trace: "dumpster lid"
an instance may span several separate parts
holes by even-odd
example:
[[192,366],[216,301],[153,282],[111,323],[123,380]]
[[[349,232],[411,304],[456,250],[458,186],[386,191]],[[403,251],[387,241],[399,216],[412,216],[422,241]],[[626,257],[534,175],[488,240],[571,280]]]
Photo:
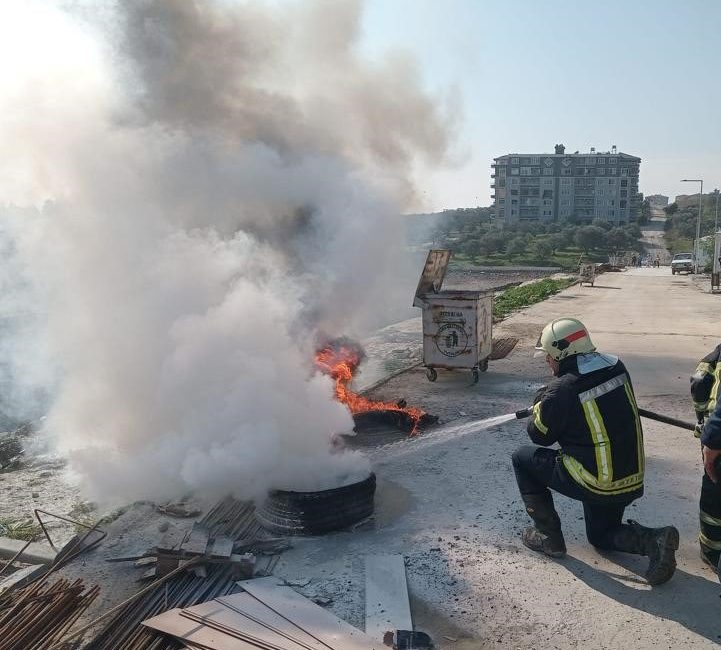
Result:
[[424,267],[419,280],[413,303],[414,306],[419,307],[423,305],[423,297],[429,294],[439,292],[441,288],[452,252],[445,249],[434,249],[429,251]]

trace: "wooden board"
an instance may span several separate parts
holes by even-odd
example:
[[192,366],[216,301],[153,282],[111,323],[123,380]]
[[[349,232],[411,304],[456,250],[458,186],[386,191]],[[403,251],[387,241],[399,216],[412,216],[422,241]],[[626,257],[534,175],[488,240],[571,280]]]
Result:
[[216,558],[230,558],[233,550],[233,545],[234,543],[232,539],[226,536],[216,536],[210,552],[211,557]]
[[258,646],[213,629],[181,616],[181,609],[171,609],[157,616],[143,621],[142,625],[175,637],[191,646],[215,650],[258,650]]
[[181,615],[192,618],[197,622],[201,621],[231,634],[237,634],[249,642],[285,650],[315,650],[317,649],[298,642],[289,635],[282,635],[278,632],[231,609],[217,601],[211,601],[183,609]]
[[236,583],[258,600],[277,613],[329,647],[341,650],[388,650],[382,643],[375,640],[298,593],[291,588],[277,585],[277,578],[270,577],[243,581]]
[[365,598],[366,605],[365,628],[366,634],[381,642],[385,633],[389,631],[402,630],[413,630],[409,603],[404,559],[402,555],[373,555],[365,558],[366,591]]
[[327,646],[268,607],[248,593],[241,593],[217,598],[217,601],[229,608],[261,623],[270,629],[287,636],[309,648],[316,650],[327,650]]
[[184,555],[194,556],[205,555],[209,537],[208,531],[197,525],[194,525],[189,535],[182,545],[181,550]]

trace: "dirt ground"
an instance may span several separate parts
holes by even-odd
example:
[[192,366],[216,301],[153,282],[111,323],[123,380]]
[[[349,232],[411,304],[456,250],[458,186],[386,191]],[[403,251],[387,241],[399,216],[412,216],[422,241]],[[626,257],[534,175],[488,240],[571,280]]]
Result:
[[[647,458],[646,495],[628,508],[627,515],[649,525],[675,524],[682,534],[677,573],[669,584],[651,590],[641,579],[646,560],[620,554],[601,555],[586,543],[580,504],[561,497],[556,499],[570,553],[563,561],[553,561],[532,553],[520,544],[519,533],[528,522],[517,494],[510,462],[511,451],[528,441],[522,424],[517,421],[482,432],[462,436],[442,435],[444,422],[503,414],[529,405],[534,392],[548,377],[543,361],[532,357],[533,345],[544,322],[564,314],[577,316],[585,320],[598,347],[621,356],[629,368],[641,406],[686,419],[693,417],[688,396],[688,377],[697,360],[718,342],[718,297],[700,292],[689,277],[672,276],[667,268],[646,268],[601,276],[595,287],[573,287],[504,321],[495,328],[494,336],[518,336],[520,343],[508,358],[494,362],[475,386],[469,371],[439,372],[438,382],[429,383],[421,366],[398,375],[372,392],[377,399],[404,399],[441,417],[441,427],[411,439],[402,437],[380,448],[367,445],[378,479],[376,517],[354,531],[298,540],[281,557],[274,573],[296,584],[304,595],[331,598],[330,610],[362,629],[364,616],[364,556],[375,553],[402,553],[405,557],[415,626],[430,633],[439,648],[646,648],[712,648],[721,641],[720,584],[698,558],[698,501],[701,467],[698,442],[689,433],[650,421],[644,422]],[[134,553],[152,545],[164,520],[149,504],[137,504],[110,525],[107,543],[66,570],[107,586],[93,611],[100,612],[139,588],[135,580],[142,570],[104,563],[104,557]],[[416,358],[419,353],[418,319],[401,326],[406,336],[400,348]],[[52,497],[52,482],[66,483],[63,468],[43,469],[27,469],[24,480],[35,480],[41,471],[50,471],[47,499]],[[5,479],[6,495],[32,502],[33,487],[19,488]],[[171,525],[188,526],[188,521],[166,519]],[[68,504],[77,497],[69,491]],[[353,444],[366,444],[360,436]]]

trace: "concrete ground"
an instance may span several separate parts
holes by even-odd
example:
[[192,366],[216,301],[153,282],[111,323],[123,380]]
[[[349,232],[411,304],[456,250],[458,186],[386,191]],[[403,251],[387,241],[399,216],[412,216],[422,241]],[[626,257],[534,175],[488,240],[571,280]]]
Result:
[[[404,553],[416,625],[430,632],[440,648],[709,648],[721,643],[721,584],[699,559],[697,504],[701,473],[699,443],[690,433],[651,421],[644,421],[647,459],[646,495],[627,510],[627,515],[647,525],[676,525],[682,534],[676,575],[669,584],[652,589],[641,579],[647,560],[620,554],[601,555],[586,542],[580,504],[563,497],[556,498],[569,550],[566,559],[553,562],[522,547],[518,533],[528,522],[517,493],[510,462],[512,450],[528,441],[522,423],[516,422],[466,436],[434,433],[369,450],[379,479],[376,522],[358,531],[299,541],[282,557],[275,573],[290,579],[312,579],[302,592],[333,598],[331,609],[359,627],[363,624],[363,556],[370,553]],[[404,398],[449,422],[458,418],[497,415],[528,405],[536,388],[548,378],[543,359],[533,359],[533,345],[544,323],[563,314],[579,317],[586,323],[598,348],[621,356],[630,370],[640,406],[689,420],[693,415],[688,394],[688,378],[698,359],[718,343],[720,297],[701,293],[687,276],[673,276],[662,266],[601,275],[594,287],[573,287],[502,322],[493,335],[520,337],[520,343],[508,358],[495,362],[474,386],[468,371],[439,372],[438,382],[429,384],[421,367],[395,377],[374,392],[375,398]]]

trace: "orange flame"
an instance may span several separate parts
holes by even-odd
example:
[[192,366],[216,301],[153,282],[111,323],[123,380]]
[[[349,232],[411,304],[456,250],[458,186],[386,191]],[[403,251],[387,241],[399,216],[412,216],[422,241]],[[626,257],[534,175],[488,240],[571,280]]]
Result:
[[347,406],[352,414],[373,411],[394,411],[406,414],[412,424],[411,435],[416,434],[421,417],[425,415],[424,411],[418,408],[401,406],[397,403],[371,400],[356,393],[348,387],[361,360],[361,354],[359,350],[344,346],[339,346],[338,348],[326,347],[317,352],[315,358],[315,364],[317,368],[335,380],[335,395],[336,399]]

